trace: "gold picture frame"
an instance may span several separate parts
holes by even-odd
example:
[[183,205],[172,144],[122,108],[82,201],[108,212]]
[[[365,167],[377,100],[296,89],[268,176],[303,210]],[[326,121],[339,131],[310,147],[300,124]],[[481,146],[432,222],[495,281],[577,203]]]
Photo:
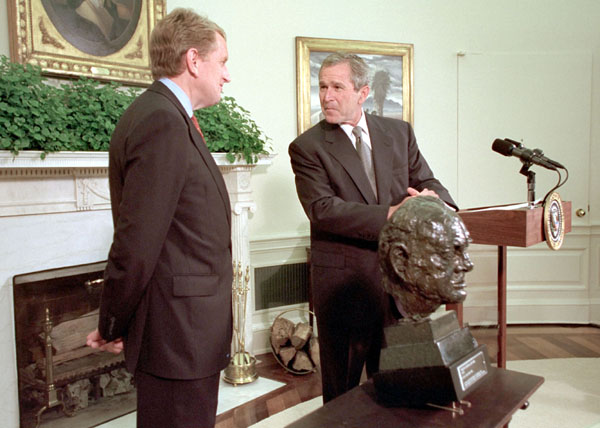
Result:
[[8,0],[9,35],[11,60],[40,66],[44,74],[65,77],[77,77],[82,76],[103,80],[115,81],[138,86],[147,86],[152,82],[148,44],[150,34],[156,22],[164,17],[166,9],[166,0],[115,0],[100,3],[93,0],[72,1],[68,0]]
[[[296,37],[296,49],[298,132],[300,134],[318,122],[320,109],[318,94],[318,70],[323,59],[332,52],[341,51],[354,53],[360,56],[369,64],[374,77],[377,71],[385,71],[389,79],[389,89],[393,90],[388,100],[387,94],[378,104],[385,116],[400,118],[412,124],[414,119],[413,112],[413,60],[414,48],[412,44],[395,43],[300,37]],[[372,87],[371,93],[363,105],[366,110],[374,104]],[[385,114],[385,102],[394,109],[389,114]]]

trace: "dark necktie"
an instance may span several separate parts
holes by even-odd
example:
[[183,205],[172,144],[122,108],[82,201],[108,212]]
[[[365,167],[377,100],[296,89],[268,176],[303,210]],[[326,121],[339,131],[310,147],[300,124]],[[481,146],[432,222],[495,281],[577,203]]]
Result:
[[195,115],[192,115],[191,118],[192,121],[195,126],[195,127],[198,131],[202,137],[206,144],[206,142],[205,140],[202,132],[196,117]]
[[377,189],[376,182],[372,160],[371,150],[367,144],[363,142],[362,137],[362,132],[361,128],[357,126],[353,128],[352,132],[356,139],[356,150],[362,163],[363,167],[368,178],[376,198],[377,200]]

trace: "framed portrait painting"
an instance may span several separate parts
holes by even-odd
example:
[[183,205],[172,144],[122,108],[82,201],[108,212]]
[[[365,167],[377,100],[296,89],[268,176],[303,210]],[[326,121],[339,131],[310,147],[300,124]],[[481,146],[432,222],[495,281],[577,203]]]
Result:
[[84,76],[104,80],[116,81],[139,86],[146,86],[152,82],[148,44],[149,36],[157,21],[164,17],[166,6],[166,0],[8,0],[8,11],[11,59],[16,62],[29,63],[40,66],[45,74],[70,77]]
[[401,119],[413,123],[413,45],[387,42],[375,42],[317,38],[297,37],[296,42],[297,88],[298,134],[302,133],[322,119],[319,97],[318,73],[322,61],[333,52],[342,51],[356,54],[365,60],[371,70],[370,93],[363,106],[366,112],[379,115]]

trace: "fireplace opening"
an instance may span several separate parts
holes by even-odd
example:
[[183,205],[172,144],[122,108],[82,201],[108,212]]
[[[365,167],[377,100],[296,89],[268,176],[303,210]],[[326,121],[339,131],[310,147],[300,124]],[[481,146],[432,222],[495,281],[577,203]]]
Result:
[[85,345],[87,334],[96,328],[97,324],[103,273],[106,261],[89,264],[65,267],[13,276],[13,294],[19,394],[20,419],[22,428],[92,427],[135,410],[136,403],[132,377],[125,369],[122,354],[116,355],[91,349]]

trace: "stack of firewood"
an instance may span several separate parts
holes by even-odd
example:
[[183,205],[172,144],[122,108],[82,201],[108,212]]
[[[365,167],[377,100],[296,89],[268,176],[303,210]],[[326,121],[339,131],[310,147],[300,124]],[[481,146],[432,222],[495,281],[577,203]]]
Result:
[[295,324],[291,321],[280,316],[275,319],[271,328],[271,343],[275,356],[283,366],[293,373],[302,374],[311,372],[318,368],[320,364],[319,353],[319,346],[317,337],[313,335],[313,329],[308,323],[302,322]]

